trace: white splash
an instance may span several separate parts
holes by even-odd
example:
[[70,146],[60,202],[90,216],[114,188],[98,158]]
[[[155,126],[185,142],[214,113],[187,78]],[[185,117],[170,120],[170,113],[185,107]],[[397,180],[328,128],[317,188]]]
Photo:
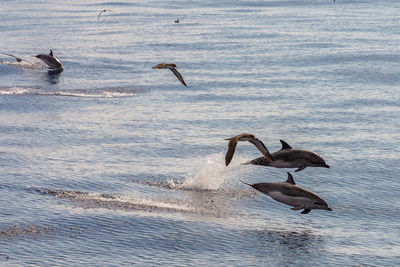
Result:
[[229,167],[226,167],[225,164],[224,154],[220,153],[216,154],[212,154],[206,157],[203,161],[201,168],[194,174],[187,177],[181,186],[181,188],[193,189],[212,190],[217,190],[226,185],[228,181],[232,178],[237,176],[241,170],[248,169],[240,164],[243,160],[238,157],[231,163]]
[[19,95],[32,93],[34,90],[35,89],[20,87],[13,87],[9,88],[0,88],[0,95]]

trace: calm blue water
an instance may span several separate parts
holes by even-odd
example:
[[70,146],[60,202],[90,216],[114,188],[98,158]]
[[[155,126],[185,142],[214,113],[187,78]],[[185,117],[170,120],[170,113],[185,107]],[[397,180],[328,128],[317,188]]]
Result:
[[[329,0],[231,1],[50,1],[0,1],[0,52],[11,53],[35,64],[17,63],[14,58],[0,54],[0,266],[11,266],[152,266],[400,266],[400,200],[399,196],[400,110],[400,2],[396,0],[337,0],[335,4]],[[247,143],[240,143],[231,166],[223,166],[228,138],[243,132],[253,133],[264,142],[271,152],[280,149],[279,139],[285,140],[294,147],[312,150],[320,154],[332,168],[308,168],[293,175],[298,185],[318,193],[333,208],[332,212],[317,210],[305,215],[254,191],[240,182],[278,182],[286,179],[289,170],[239,164],[260,156],[255,147]],[[51,48],[66,68],[60,75],[50,75],[34,55],[48,52]],[[152,66],[165,62],[175,62],[189,87],[183,87],[169,70],[152,70]],[[97,22],[98,12],[108,9]]]

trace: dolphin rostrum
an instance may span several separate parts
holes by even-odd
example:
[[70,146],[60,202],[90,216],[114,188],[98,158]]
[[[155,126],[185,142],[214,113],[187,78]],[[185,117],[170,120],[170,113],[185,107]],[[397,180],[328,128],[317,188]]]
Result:
[[272,199],[290,206],[293,206],[292,210],[296,210],[305,209],[300,213],[305,214],[309,213],[313,209],[320,209],[324,210],[333,211],[332,210],[325,201],[318,195],[295,184],[294,180],[292,175],[288,171],[288,177],[285,182],[267,183],[263,183],[249,184],[242,181],[244,183],[265,194],[269,195]]
[[48,54],[40,54],[36,56],[36,57],[40,59],[45,63],[47,64],[49,69],[53,70],[62,71],[63,69],[63,67],[61,63],[53,54],[52,50],[50,48],[50,53]]
[[170,69],[173,73],[183,85],[187,87],[187,86],[182,76],[177,70],[177,65],[172,63],[161,63],[157,65],[151,68],[154,69]]
[[[297,149],[293,149],[289,144],[282,140],[280,140],[282,147],[280,150],[270,154],[268,150],[263,143],[252,135],[242,134],[235,137],[230,138],[231,142],[230,142],[228,151],[226,155],[226,159],[231,159],[233,156],[237,142],[238,141],[248,141],[255,145],[258,149],[264,156],[244,163],[242,164],[250,164],[268,166],[278,168],[297,168],[295,172],[301,171],[307,167],[321,167],[330,168],[325,162],[323,158],[316,153],[311,151]],[[237,140],[234,146],[231,144],[232,140]],[[225,162],[228,167],[230,160]],[[243,135],[247,136],[249,140],[245,139]],[[252,136],[251,138],[248,136]]]

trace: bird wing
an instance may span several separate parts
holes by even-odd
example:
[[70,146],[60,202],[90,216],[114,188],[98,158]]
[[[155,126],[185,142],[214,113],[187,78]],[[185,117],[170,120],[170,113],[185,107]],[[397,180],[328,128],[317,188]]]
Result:
[[229,143],[228,146],[228,150],[225,156],[225,161],[227,167],[230,163],[233,157],[235,150],[236,147],[238,142],[238,138],[236,137],[232,137],[234,138],[231,138]]
[[264,156],[268,161],[272,162],[273,160],[268,150],[264,144],[258,139],[254,137],[249,140],[249,142],[256,146],[257,148]]
[[20,62],[23,61],[28,63],[32,65],[34,65],[34,64],[26,60],[20,58],[11,54],[0,52],[0,54],[2,54],[13,57],[18,61],[16,62]]
[[187,86],[183,78],[180,73],[175,69],[177,68],[170,68],[170,69],[179,80],[183,85],[187,87]]

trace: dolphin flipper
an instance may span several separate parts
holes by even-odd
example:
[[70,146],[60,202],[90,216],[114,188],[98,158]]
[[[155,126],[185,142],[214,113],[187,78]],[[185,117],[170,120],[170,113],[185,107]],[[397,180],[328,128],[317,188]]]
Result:
[[302,165],[297,169],[296,168],[295,172],[298,172],[305,169],[306,167],[306,165]]
[[301,213],[302,214],[306,214],[310,212],[312,210],[310,209],[305,208]]

